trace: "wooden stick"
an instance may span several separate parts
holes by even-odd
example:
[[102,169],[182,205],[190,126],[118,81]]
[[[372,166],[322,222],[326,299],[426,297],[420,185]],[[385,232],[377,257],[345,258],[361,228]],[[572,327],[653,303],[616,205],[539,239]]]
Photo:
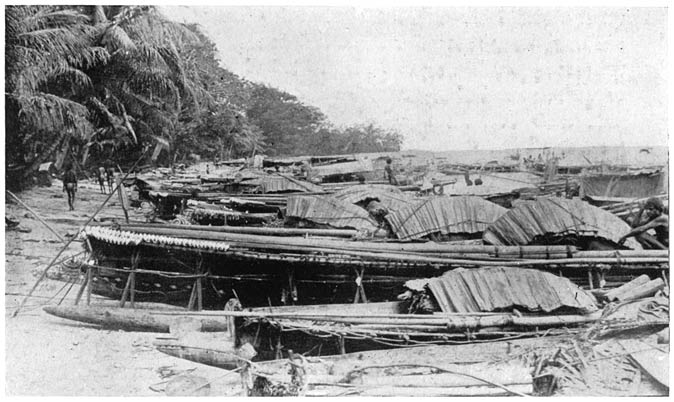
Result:
[[589,269],[587,272],[588,276],[588,280],[590,289],[593,290],[594,288],[593,280],[592,275],[592,269]]
[[190,296],[187,307],[188,310],[193,310],[196,297],[196,279],[194,284],[193,284]]
[[128,212],[126,206],[126,204],[128,201],[125,194],[122,179],[118,177],[116,181],[116,190],[118,194],[119,198],[119,201],[125,217],[125,221],[128,225],[129,221],[129,217]]
[[58,234],[52,227],[31,208],[22,201],[15,195],[10,191],[6,189],[6,193],[22,206],[35,216],[38,220],[40,222],[58,238],[61,242],[65,243],[67,241],[63,237]]
[[[76,235],[70,238],[66,244],[61,249],[47,267],[43,271],[40,277],[36,281],[34,285],[11,316],[12,318],[17,316],[19,312],[26,302],[31,296],[41,281],[45,278],[48,271],[51,267],[58,259],[60,256],[77,237],[81,231],[85,228],[104,207],[112,196],[111,192],[99,207],[78,231]],[[137,166],[147,153],[149,149],[147,149],[135,163],[131,171]]]
[[135,280],[136,272],[132,271],[129,276],[130,286],[129,293],[130,291],[129,299],[131,308],[135,308],[135,303],[134,305],[135,297]]
[[129,292],[132,278],[131,277],[131,273],[127,276],[127,280],[120,299],[120,306],[122,309],[125,305]]
[[74,303],[76,305],[78,305],[79,301],[81,298],[88,283],[88,276],[85,276],[84,282],[83,283],[77,293]]
[[93,269],[92,267],[88,267],[87,272],[87,303],[86,301],[87,307],[89,304],[90,306],[93,283]]
[[196,281],[197,291],[197,310],[199,311],[203,310],[203,301],[202,282],[202,278],[198,278]]

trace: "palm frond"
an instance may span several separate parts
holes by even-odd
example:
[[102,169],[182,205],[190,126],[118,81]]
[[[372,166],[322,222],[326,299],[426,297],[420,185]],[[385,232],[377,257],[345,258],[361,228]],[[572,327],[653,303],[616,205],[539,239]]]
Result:
[[45,7],[40,7],[36,8],[37,11],[33,13],[28,12],[21,20],[21,24],[25,31],[40,30],[50,27],[65,27],[77,24],[85,24],[90,21],[89,17],[72,9],[66,9],[58,10],[52,7],[49,6]]
[[136,62],[143,62],[147,64],[156,68],[168,69],[169,67],[163,55],[159,49],[150,43],[141,42],[137,46],[134,52],[129,54],[128,57],[135,59]]
[[54,71],[50,76],[49,79],[57,80],[62,78],[66,78],[66,82],[73,87],[78,87],[87,89],[92,88],[91,78],[86,74],[82,71],[78,69],[70,67],[61,66],[58,70]]
[[74,129],[79,132],[83,132],[85,127],[83,124],[88,117],[88,110],[84,105],[52,94],[42,93],[35,93],[28,95],[24,94],[14,97],[20,108],[19,116],[25,119],[26,123],[35,128],[47,131],[57,131],[65,129]]

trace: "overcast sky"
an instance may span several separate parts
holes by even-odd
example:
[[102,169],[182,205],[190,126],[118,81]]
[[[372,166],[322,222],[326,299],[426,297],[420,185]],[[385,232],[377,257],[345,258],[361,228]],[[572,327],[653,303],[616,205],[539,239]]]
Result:
[[667,13],[665,8],[462,8],[246,7],[175,7],[162,7],[164,15],[179,22],[197,22],[218,47],[225,68],[249,80],[270,85],[296,95],[303,102],[320,108],[336,126],[371,122],[379,126],[396,129],[405,136],[404,149],[439,150],[558,146],[621,145],[667,145]]

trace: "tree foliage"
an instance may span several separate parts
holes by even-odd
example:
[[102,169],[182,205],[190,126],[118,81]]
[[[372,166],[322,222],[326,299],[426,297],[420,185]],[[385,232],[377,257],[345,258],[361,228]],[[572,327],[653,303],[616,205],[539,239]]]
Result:
[[336,129],[318,108],[303,103],[293,95],[272,87],[247,81],[222,67],[215,44],[195,25],[169,22],[152,6],[7,6],[6,11],[6,36],[5,49],[6,71],[6,146],[8,163],[23,166],[28,172],[42,161],[56,158],[59,152],[67,152],[82,165],[96,166],[109,160],[121,164],[130,164],[146,149],[160,142],[169,146],[156,162],[166,164],[186,159],[193,153],[205,158],[233,158],[260,153],[271,155],[319,154],[394,151],[400,149],[401,135],[369,124]]

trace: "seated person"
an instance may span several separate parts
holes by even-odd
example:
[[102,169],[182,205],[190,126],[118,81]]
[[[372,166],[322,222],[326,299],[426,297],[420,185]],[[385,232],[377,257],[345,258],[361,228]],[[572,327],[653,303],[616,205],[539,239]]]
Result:
[[392,185],[399,185],[398,181],[395,176],[393,169],[392,163],[392,159],[391,158],[387,158],[386,160],[386,164],[384,169],[385,171],[385,179]]
[[[633,229],[622,237],[618,243],[622,245],[627,238],[634,237],[646,249],[668,249],[668,216],[664,212],[664,206],[661,200],[656,198],[650,198],[641,210],[635,219],[632,225]],[[655,230],[655,237],[651,236],[646,233],[650,229]],[[645,213],[645,220],[641,218]]]

